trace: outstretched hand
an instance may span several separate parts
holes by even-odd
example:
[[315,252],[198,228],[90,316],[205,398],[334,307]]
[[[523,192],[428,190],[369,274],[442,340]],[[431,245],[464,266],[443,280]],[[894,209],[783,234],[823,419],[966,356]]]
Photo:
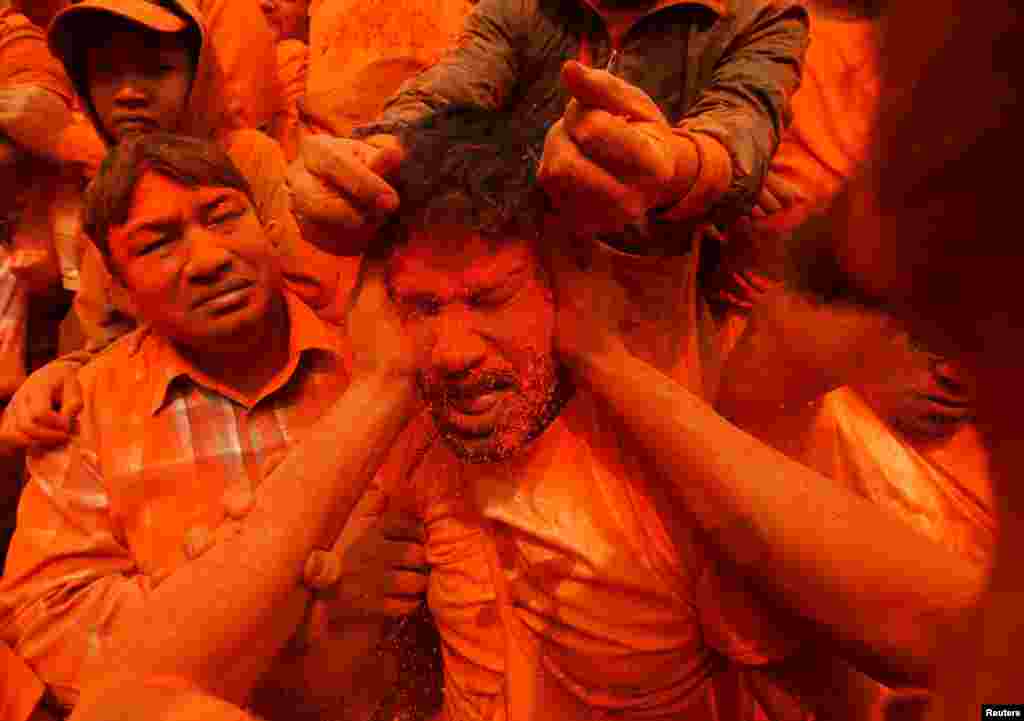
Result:
[[654,101],[639,88],[605,71],[591,69],[570,60],[562,68],[562,84],[572,97],[564,116],[549,130],[538,174],[540,182],[561,214],[567,215],[587,233],[619,232],[629,224],[638,222],[651,210],[671,205],[683,197],[693,184],[699,171],[699,157],[695,143],[683,135],[676,134]]

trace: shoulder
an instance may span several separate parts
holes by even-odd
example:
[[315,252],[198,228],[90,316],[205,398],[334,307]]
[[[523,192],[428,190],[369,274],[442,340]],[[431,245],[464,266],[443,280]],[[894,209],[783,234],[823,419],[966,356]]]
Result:
[[[78,378],[86,398],[98,393],[105,395],[112,394],[121,397],[133,397],[145,382],[151,369],[147,360],[147,348],[151,342],[149,328],[141,327],[119,338],[93,357],[80,368]],[[101,398],[100,403],[110,402],[108,398]]]
[[284,185],[287,169],[287,162],[282,149],[278,143],[263,132],[253,129],[242,129],[230,132],[223,139],[223,147],[242,175],[248,182],[253,192],[261,199],[269,189]]

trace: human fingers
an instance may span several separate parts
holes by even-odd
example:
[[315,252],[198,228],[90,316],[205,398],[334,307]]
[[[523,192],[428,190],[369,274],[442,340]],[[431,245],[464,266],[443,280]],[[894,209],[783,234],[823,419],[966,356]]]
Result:
[[397,209],[399,202],[397,193],[371,166],[387,168],[396,161],[396,150],[392,148],[378,148],[359,141],[318,135],[304,137],[301,148],[301,157],[308,171],[337,193],[342,193],[348,201],[372,217],[383,217]]
[[[767,186],[762,188],[757,204],[755,208],[760,211],[764,216],[772,215],[782,210],[782,204],[771,191]],[[760,214],[755,217],[761,217]]]
[[21,427],[16,431],[16,435],[25,440],[27,446],[40,445],[48,446],[63,443],[67,441],[69,437],[69,433],[65,430],[56,429],[46,426],[30,424]]
[[599,229],[606,231],[613,230],[643,216],[647,209],[643,195],[619,181],[586,157],[568,134],[563,121],[559,121],[548,133],[538,173],[538,180],[559,213],[572,215],[573,221],[584,225],[607,226]]
[[68,421],[54,408],[55,402],[52,396],[42,389],[24,394],[8,411],[13,415],[15,429],[24,432],[37,428],[58,431],[66,434],[71,429]]
[[72,425],[74,420],[80,412],[84,406],[83,396],[81,386],[77,374],[72,374],[66,378],[61,387],[59,402],[59,414],[69,429]]
[[665,117],[654,101],[641,89],[606,71],[589,68],[576,61],[568,61],[562,66],[561,75],[562,84],[568,92],[581,103],[588,106],[602,109],[615,115],[621,115],[633,120],[665,121]]
[[675,162],[664,143],[660,143],[650,134],[639,129],[637,125],[603,110],[588,107],[572,101],[564,116],[566,130],[584,155],[621,181],[643,183],[657,188],[672,183],[675,173]]
[[778,202],[782,209],[791,207],[796,204],[806,200],[806,196],[799,186],[786,180],[784,177],[777,173],[770,172],[765,179],[764,186]]

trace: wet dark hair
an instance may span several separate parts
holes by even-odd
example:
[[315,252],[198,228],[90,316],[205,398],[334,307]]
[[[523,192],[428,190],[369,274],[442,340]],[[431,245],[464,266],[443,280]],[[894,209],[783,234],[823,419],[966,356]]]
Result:
[[368,252],[372,256],[384,255],[407,238],[409,229],[439,224],[452,224],[496,239],[506,235],[521,238],[533,238],[539,233],[548,201],[535,180],[546,129],[528,125],[512,114],[459,104],[441,110],[415,123],[400,127],[396,133],[407,153],[398,170],[386,178],[402,199],[399,210],[384,226]]
[[202,186],[231,188],[240,191],[252,200],[250,185],[223,149],[214,143],[190,137],[159,132],[129,138],[110,151],[97,174],[84,193],[83,229],[104,258],[110,260],[109,235],[111,227],[124,224],[128,219],[135,188],[140,178],[148,171],[157,172],[189,188]]

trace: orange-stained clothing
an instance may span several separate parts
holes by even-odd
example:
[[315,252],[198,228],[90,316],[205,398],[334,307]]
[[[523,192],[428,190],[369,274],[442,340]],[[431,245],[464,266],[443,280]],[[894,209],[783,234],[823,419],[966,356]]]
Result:
[[[745,428],[791,457],[831,478],[912,526],[921,533],[979,565],[988,566],[992,561],[997,529],[988,452],[975,425],[965,423],[951,437],[929,442],[913,442],[881,418],[855,389],[843,386],[798,409],[780,410],[768,418],[744,424]],[[858,721],[886,721],[893,718],[910,720],[924,718],[927,695],[923,690],[891,690],[849,668],[844,671],[857,689],[856,710],[849,717]]]
[[[516,459],[498,464],[470,466],[458,460],[426,420],[411,428],[393,450],[377,482],[425,521],[430,579],[427,601],[441,634],[445,669],[445,708],[449,721],[520,721],[541,707],[558,719],[628,718],[714,721],[769,718],[748,688],[756,668],[787,658],[797,645],[784,622],[764,616],[741,579],[721,572],[718,561],[666,492],[668,487],[601,401],[579,388],[555,422]],[[708,315],[695,287],[696,254],[675,258],[641,258],[611,252],[615,268],[629,295],[627,343],[699,395],[703,393],[714,349]],[[809,718],[795,708],[793,718]]]
[[791,101],[793,123],[784,135],[770,166],[770,172],[795,185],[806,198],[788,211],[771,216],[765,223],[776,230],[791,230],[799,225],[812,213],[824,209],[867,157],[871,144],[879,100],[880,76],[878,53],[879,29],[878,22],[823,19],[811,10],[811,40],[805,62],[801,84]]
[[227,124],[236,128],[257,128],[276,136],[274,125],[283,109],[283,103],[277,79],[277,61],[273,34],[259,6],[259,0],[196,0],[205,22],[212,51],[222,79],[220,87],[226,96]]
[[276,132],[275,137],[281,145],[287,160],[293,160],[298,152],[298,144],[302,133],[306,128],[302,119],[301,102],[305,95],[309,64],[309,50],[308,45],[298,40],[291,39],[277,43],[277,70],[281,91],[283,106],[283,115]]
[[[31,151],[42,152],[42,148],[15,148],[19,157],[15,163],[0,167],[0,234],[9,245],[3,249],[0,272],[0,397],[10,397],[25,376],[25,337],[30,292],[47,291],[64,280],[65,285],[73,284],[77,276],[77,254],[74,242],[65,242],[77,219],[67,199],[77,195],[84,175],[94,172],[105,153],[101,140],[84,117],[75,113],[71,124],[52,134],[42,131],[38,139],[51,157],[64,159],[63,169],[36,157]],[[70,108],[74,106],[74,91],[59,61],[48,51],[44,33],[26,17],[8,8],[0,9],[0,89],[39,89],[53,94]],[[37,120],[34,124],[44,128],[50,125]]]
[[766,616],[740,580],[725,576],[701,539],[701,533],[673,508],[656,473],[646,465],[622,429],[594,399],[581,390],[547,431],[517,461],[483,467],[464,465],[436,438],[425,451],[411,443],[401,452],[419,460],[412,474],[393,489],[395,503],[411,502],[427,528],[427,556],[431,569],[428,602],[441,634],[445,668],[445,710],[449,721],[527,719],[535,708],[558,709],[559,719],[623,718],[715,721],[764,718],[756,699],[747,692],[746,669],[784,660],[796,646],[781,624]]
[[789,455],[898,515],[924,534],[978,563],[988,563],[994,546],[996,530],[994,506],[986,452],[975,425],[967,423],[948,439],[929,443],[913,442],[881,418],[851,387],[839,388],[797,411],[779,412],[757,429],[757,435]]
[[83,661],[98,650],[126,611],[145,603],[151,591],[188,561],[186,555],[225,522],[224,494],[256,487],[280,457],[340,396],[348,384],[346,346],[340,329],[321,320],[296,297],[285,294],[291,323],[289,365],[255,398],[243,398],[206,377],[179,354],[169,342],[143,328],[115,343],[79,373],[85,400],[74,439],[60,449],[32,452],[28,459],[30,479],[20,502],[17,527],[0,587],[0,637],[22,656],[64,705],[77,702]]
[[[26,349],[28,313],[28,297],[26,292],[10,269],[10,258],[6,248],[0,247],[0,400],[6,401],[14,394],[26,377]],[[12,482],[7,478],[6,483]]]
[[374,119],[383,109],[386,100],[393,95],[404,81],[436,62],[445,50],[453,44],[466,16],[472,8],[472,0],[441,0],[429,3],[407,0],[389,4],[385,12],[381,6],[359,0],[311,0],[309,9],[310,19],[309,76],[305,108],[317,125],[336,134],[347,134],[351,128]]
[[47,49],[44,32],[23,15],[9,8],[0,8],[0,57],[3,61],[0,65],[0,87],[13,87],[21,85],[31,85],[44,88],[60,96],[70,105],[73,95],[72,86],[60,63]]
[[43,696],[45,689],[43,684],[20,657],[14,654],[7,644],[0,643],[0,719],[7,721],[26,721],[38,705]]

